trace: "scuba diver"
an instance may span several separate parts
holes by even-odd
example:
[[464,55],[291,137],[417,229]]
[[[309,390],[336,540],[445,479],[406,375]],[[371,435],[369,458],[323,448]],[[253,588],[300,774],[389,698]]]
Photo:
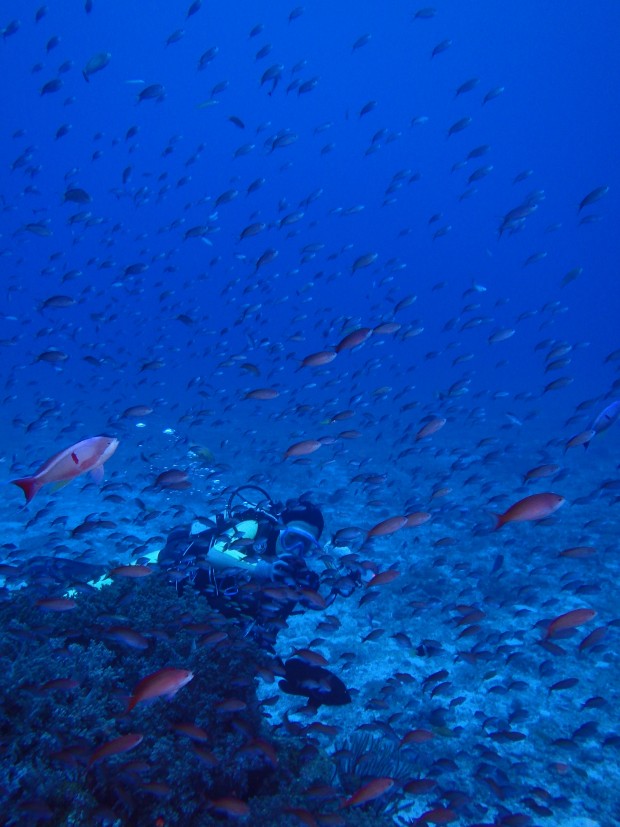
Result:
[[[179,591],[189,585],[205,596],[210,606],[226,617],[236,619],[246,626],[246,635],[251,635],[263,649],[273,654],[277,635],[292,612],[299,606],[311,609],[325,609],[338,595],[349,596],[362,580],[359,573],[348,571],[344,577],[330,561],[321,576],[308,562],[322,559],[323,549],[319,541],[324,529],[324,518],[319,508],[307,499],[289,500],[284,504],[275,502],[266,491],[256,485],[245,485],[233,490],[223,512],[208,521],[196,521],[189,527],[173,528],[158,558],[158,564],[167,571]],[[311,705],[349,703],[350,696],[344,684],[329,671],[292,658],[284,664],[285,680],[279,683],[284,692],[307,696]],[[261,498],[257,503],[248,502],[242,494],[249,490],[260,493]],[[318,591],[325,584],[330,586],[330,593],[324,597]]]

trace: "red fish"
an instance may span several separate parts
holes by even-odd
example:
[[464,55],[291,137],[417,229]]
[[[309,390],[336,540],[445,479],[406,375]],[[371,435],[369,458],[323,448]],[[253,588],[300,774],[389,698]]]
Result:
[[416,823],[423,824],[427,824],[444,825],[457,820],[458,816],[453,810],[443,807],[437,807],[422,814],[418,819]]
[[164,668],[141,680],[136,686],[127,706],[127,712],[131,711],[139,702],[163,696],[171,699],[176,693],[180,689],[192,680],[194,676],[191,671],[183,669]]
[[371,328],[362,327],[346,335],[335,347],[336,352],[339,353],[343,350],[351,349],[359,346],[371,336],[373,332]]
[[112,456],[120,442],[115,438],[99,436],[89,438],[75,444],[53,456],[44,463],[35,474],[29,477],[11,480],[11,484],[18,485],[24,492],[28,504],[45,484],[67,482],[87,472],[91,473],[97,482],[103,480],[103,465]]
[[446,423],[447,419],[439,417],[434,417],[420,428],[415,437],[416,441],[423,439],[432,435],[442,428]]
[[400,743],[400,747],[413,743],[420,744],[433,739],[434,735],[431,731],[423,729],[415,729],[408,732],[402,739]]
[[552,620],[547,629],[545,638],[548,638],[560,631],[576,627],[587,622],[596,616],[596,611],[586,608],[580,608],[568,612],[559,616]]
[[250,814],[250,809],[247,803],[234,797],[230,796],[207,801],[210,806],[220,812],[232,818],[243,818]]
[[401,575],[399,571],[391,569],[375,574],[372,579],[365,584],[366,588],[388,584]]
[[404,516],[407,520],[406,527],[416,527],[421,525],[428,521],[431,517],[431,514],[427,512],[413,512]]
[[143,565],[133,564],[131,565],[124,565],[118,566],[111,570],[109,575],[115,577],[141,578],[152,574],[153,570],[147,566]]
[[71,598],[44,598],[37,600],[36,605],[43,609],[50,611],[61,612],[72,610],[76,608],[77,604],[75,600]]
[[307,356],[302,360],[300,368],[307,367],[314,367],[326,365],[335,359],[338,354],[334,351],[322,351],[320,352],[314,353]]
[[107,757],[129,751],[139,745],[143,739],[143,735],[138,733],[130,733],[116,738],[103,744],[94,751],[89,758],[88,765],[90,767],[95,763]]
[[130,648],[143,651],[148,648],[149,643],[147,638],[140,633],[130,628],[119,626],[115,626],[106,630],[101,634],[107,639],[112,640]]
[[408,518],[405,516],[394,516],[386,519],[377,524],[368,531],[367,537],[383,536],[394,533],[404,527],[408,522]]
[[500,515],[496,515],[497,523],[494,530],[500,529],[505,524],[509,522],[534,521],[544,519],[561,507],[566,501],[564,497],[553,493],[540,493],[528,496],[512,505],[507,511]]
[[302,456],[312,453],[317,450],[322,446],[322,443],[317,440],[307,439],[289,446],[285,453],[284,458]]
[[203,742],[207,741],[209,737],[207,732],[202,728],[191,722],[178,722],[170,725],[171,729],[179,733],[187,736],[194,741]]
[[373,330],[373,335],[389,335],[397,332],[401,329],[402,325],[398,323],[394,322],[384,322],[376,326]]
[[271,388],[260,388],[247,392],[243,398],[246,400],[250,399],[257,400],[271,400],[277,398],[280,392],[275,389]]
[[359,806],[378,797],[391,788],[394,784],[394,779],[387,777],[380,777],[373,780],[359,789],[348,799],[342,805],[342,807]]

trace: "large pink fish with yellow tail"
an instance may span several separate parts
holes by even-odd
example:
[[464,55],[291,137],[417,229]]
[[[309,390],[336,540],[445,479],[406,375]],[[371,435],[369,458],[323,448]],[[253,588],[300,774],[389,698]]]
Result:
[[104,436],[98,436],[83,440],[54,455],[43,464],[34,475],[10,481],[23,490],[28,504],[46,483],[62,483],[67,482],[89,471],[97,483],[103,479],[103,465],[112,456],[119,444],[118,439]]

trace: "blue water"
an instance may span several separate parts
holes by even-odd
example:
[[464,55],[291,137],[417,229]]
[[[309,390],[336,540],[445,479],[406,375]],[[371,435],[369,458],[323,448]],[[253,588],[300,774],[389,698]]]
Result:
[[[1,787],[8,802],[4,823],[210,824],[238,817],[191,797],[199,784],[208,800],[235,795],[249,804],[248,823],[409,823],[438,807],[435,823],[478,824],[614,825],[620,822],[617,717],[617,453],[620,425],[593,436],[589,449],[565,446],[619,397],[618,178],[619,6],[615,3],[439,2],[433,7],[310,1],[303,8],[281,3],[198,3],[188,18],[189,3],[50,2],[47,7],[15,1],[3,4],[0,89],[2,406],[0,472],[4,481],[34,473],[50,456],[88,437],[106,433],[121,440],[100,488],[85,475],[57,492],[45,487],[25,510],[21,491],[7,484],[1,497],[2,563],[18,567],[3,591],[4,622],[10,626],[0,664],[18,663],[5,686]],[[54,652],[71,646],[71,612],[42,620],[36,601],[65,591],[24,567],[35,556],[57,556],[108,567],[158,552],[171,528],[219,511],[231,489],[251,480],[282,501],[308,492],[326,514],[325,554],[311,562],[318,572],[344,552],[328,541],[342,527],[362,530],[352,550],[363,573],[396,567],[401,575],[365,604],[363,588],[324,611],[340,618],[341,628],[316,632],[321,613],[300,611],[278,637],[278,655],[315,647],[355,692],[350,706],[320,709],[315,719],[295,713],[304,699],[286,696],[255,710],[253,735],[278,741],[285,713],[307,726],[313,719],[338,727],[337,734],[299,733],[279,756],[280,771],[300,775],[292,757],[311,747],[320,767],[285,790],[207,768],[185,770],[183,754],[162,755],[153,745],[181,715],[201,724],[201,675],[192,647],[166,650],[155,636],[147,653],[104,648],[99,615],[119,615],[118,597],[77,593],[86,661],[110,658],[114,681],[81,662],[80,688],[44,701],[63,726],[40,742],[43,702],[29,687],[65,675]],[[145,707],[137,724],[114,718],[139,679],[167,665],[194,669],[185,708]],[[368,724],[370,736],[395,749],[410,729],[426,729],[435,736],[377,772],[344,772],[337,755]],[[568,500],[549,520],[509,524],[494,534],[493,517],[527,495],[554,491]],[[145,738],[135,751],[86,770],[88,751],[136,726]],[[399,324],[318,367],[302,367],[304,357],[333,349],[353,329]],[[538,645],[551,619],[576,608],[594,609],[596,618],[552,640],[561,650]],[[383,518],[428,511],[428,523],[362,544],[363,536]],[[368,805],[339,807],[375,775],[393,778],[392,788]],[[120,763],[136,756],[151,766],[149,780],[170,785],[155,793]],[[99,721],[75,701],[89,688],[110,701]],[[186,470],[191,487],[181,491],[153,486],[159,473]],[[288,447],[302,440],[324,440],[312,455],[284,458]],[[80,739],[84,751],[72,766],[49,756]],[[431,698],[427,677],[444,669],[449,675],[444,692]],[[557,464],[554,475],[523,484],[524,474],[542,464]],[[447,421],[433,436],[416,441],[416,432],[433,416]],[[463,606],[485,613],[461,639]],[[318,782],[334,785],[328,802],[303,795]],[[413,777],[433,778],[433,788],[413,794],[405,789]],[[246,400],[246,393],[264,387],[278,392],[271,401]],[[601,642],[578,649],[588,632],[605,627]],[[98,53],[110,53],[99,72],[82,72]],[[589,557],[558,556],[577,545],[595,549]],[[490,737],[508,728],[526,736],[517,740]],[[152,84],[162,84],[158,98],[138,98]],[[135,404],[153,409],[140,417],[123,415]],[[14,709],[7,699],[15,690],[29,701]],[[67,804],[78,789],[88,795],[78,809]],[[148,627],[140,609],[123,621]],[[99,528],[71,533],[86,521],[105,521]],[[549,686],[574,676],[578,684],[552,691]],[[372,483],[352,482],[362,473],[384,475]],[[65,197],[73,187],[84,191],[82,204]],[[216,697],[231,695],[230,686],[209,687]],[[257,234],[239,238],[255,222],[265,225]],[[361,641],[372,629],[384,629],[378,640]],[[277,80],[260,80],[272,66]]]

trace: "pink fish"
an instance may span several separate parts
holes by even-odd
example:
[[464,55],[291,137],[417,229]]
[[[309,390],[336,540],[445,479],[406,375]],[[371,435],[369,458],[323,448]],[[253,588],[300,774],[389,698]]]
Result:
[[545,638],[549,638],[558,632],[573,628],[581,625],[587,622],[596,616],[596,611],[588,608],[579,608],[565,613],[557,617],[551,621],[547,629]]
[[118,446],[119,442],[115,437],[97,436],[79,442],[53,456],[44,463],[33,476],[12,480],[11,483],[16,485],[23,490],[28,504],[46,483],[58,483],[67,482],[89,471],[97,483],[103,479],[103,465],[112,455]]
[[394,779],[389,777],[379,777],[373,779],[368,783],[360,788],[348,799],[341,804],[342,808],[359,806],[380,796],[393,787],[394,783]]
[[559,495],[552,493],[538,493],[526,497],[512,505],[507,511],[500,515],[494,515],[497,521],[495,530],[499,529],[508,522],[537,521],[545,518],[552,514],[566,502],[565,498]]
[[94,750],[89,759],[88,764],[89,768],[105,758],[132,750],[142,742],[144,736],[140,733],[130,733],[118,737],[104,743]]
[[184,669],[164,668],[141,680],[136,686],[132,696],[129,700],[126,712],[131,711],[139,702],[163,696],[171,699],[176,693],[180,689],[192,680],[194,676],[192,672]]

